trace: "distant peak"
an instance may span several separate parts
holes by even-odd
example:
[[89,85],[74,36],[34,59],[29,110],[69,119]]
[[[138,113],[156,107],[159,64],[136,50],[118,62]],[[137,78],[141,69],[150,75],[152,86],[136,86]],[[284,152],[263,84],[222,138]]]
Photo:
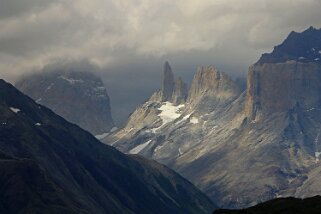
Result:
[[311,30],[309,31],[313,30],[317,30],[318,29],[312,26],[311,26],[306,30]]
[[312,26],[300,33],[292,31],[289,35],[283,42],[283,43],[279,45],[274,47],[273,53],[267,53],[263,54],[257,63],[259,64],[268,63],[281,63],[289,61],[307,62],[311,62],[320,63],[321,55],[321,29],[317,29]]
[[171,67],[168,61],[165,61],[164,66],[164,71],[172,70],[171,69]]

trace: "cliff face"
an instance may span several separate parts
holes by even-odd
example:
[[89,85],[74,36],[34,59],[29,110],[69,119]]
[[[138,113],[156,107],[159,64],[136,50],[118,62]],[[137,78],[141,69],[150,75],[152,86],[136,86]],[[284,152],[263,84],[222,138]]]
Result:
[[189,91],[188,102],[191,103],[199,102],[199,100],[205,97],[209,97],[223,101],[227,100],[240,94],[240,90],[234,81],[230,80],[232,79],[224,73],[219,71],[211,66],[203,67],[199,68],[194,77],[192,81],[191,87]]
[[90,72],[64,71],[53,71],[27,76],[16,83],[16,87],[31,97],[37,102],[51,108],[54,112],[96,135],[108,132],[114,125],[111,114],[110,101],[107,91],[101,79]]
[[321,89],[320,85],[321,81],[321,29],[316,29],[311,27],[301,33],[291,32],[287,38],[270,53],[263,54],[257,63],[250,67],[247,80],[247,102],[245,110],[250,119],[255,119],[257,115],[270,114],[276,112],[288,111],[296,106],[306,110],[320,108]]
[[[132,120],[130,127],[126,127],[113,135],[112,144],[123,152],[136,153],[163,163],[179,172],[199,187],[222,207],[245,207],[274,198],[291,196],[302,197],[312,196],[321,193],[320,182],[321,120],[320,112],[321,70],[319,62],[307,50],[318,52],[319,30],[311,29],[302,33],[292,33],[285,43],[280,45],[270,54],[264,54],[261,60],[249,68],[246,92],[241,93],[236,84],[226,75],[210,67],[200,68],[195,75],[186,103],[180,106],[173,106],[168,103],[143,103],[144,112],[151,119],[143,125],[137,121]],[[132,115],[131,119],[140,118]]]
[[174,88],[175,88],[175,84],[174,75],[168,62],[165,62],[163,72],[164,75],[162,87],[162,101],[166,101],[171,100]]
[[177,105],[184,103],[186,103],[185,102],[187,98],[188,88],[186,82],[185,84],[180,76],[175,82],[175,87],[173,92],[172,97],[171,99],[174,104]]

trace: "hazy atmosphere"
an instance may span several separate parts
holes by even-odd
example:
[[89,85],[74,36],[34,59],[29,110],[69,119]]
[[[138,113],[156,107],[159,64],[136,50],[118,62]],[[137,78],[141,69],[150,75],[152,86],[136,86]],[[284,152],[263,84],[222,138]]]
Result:
[[317,0],[205,0],[198,1],[193,0],[94,0],[90,1],[80,0],[0,0],[0,78],[13,82],[23,74],[30,72],[40,71],[48,64],[59,67],[63,65],[74,66],[84,69],[92,69],[99,73],[103,78],[109,93],[116,123],[123,121],[134,107],[143,101],[156,89],[160,87],[160,80],[163,63],[167,60],[171,63],[173,70],[177,75],[181,75],[186,81],[190,80],[197,66],[204,65],[214,65],[222,71],[238,76],[244,75],[249,65],[253,64],[259,57],[261,53],[271,51],[274,45],[282,42],[290,31],[301,31],[312,25],[317,28],[321,28],[321,1]]

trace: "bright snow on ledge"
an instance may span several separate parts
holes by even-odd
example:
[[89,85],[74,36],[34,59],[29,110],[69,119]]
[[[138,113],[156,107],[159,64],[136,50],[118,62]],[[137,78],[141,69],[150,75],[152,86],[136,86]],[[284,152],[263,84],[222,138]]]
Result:
[[137,154],[143,150],[151,141],[152,140],[148,140],[148,141],[142,144],[137,146],[138,147],[135,147],[128,152],[131,154]]
[[176,106],[169,102],[166,102],[158,109],[162,112],[158,115],[162,120],[162,126],[163,126],[168,123],[173,121],[181,116],[181,112],[180,111],[185,105],[183,104]]
[[21,111],[20,109],[12,107],[10,107],[10,110],[15,113],[17,113]]

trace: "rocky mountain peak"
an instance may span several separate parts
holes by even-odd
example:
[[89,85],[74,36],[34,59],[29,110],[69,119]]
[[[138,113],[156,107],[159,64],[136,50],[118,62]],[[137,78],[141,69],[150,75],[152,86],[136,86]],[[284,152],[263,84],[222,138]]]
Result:
[[175,85],[174,75],[170,66],[168,62],[166,61],[164,65],[163,72],[163,76],[162,93],[162,101],[166,101],[171,100]]
[[289,35],[284,41],[283,43],[275,47],[272,53],[266,53],[262,55],[257,64],[270,63],[280,63],[292,60],[302,62],[312,62],[321,63],[321,29],[317,29],[311,26],[311,27],[304,31],[299,33],[292,31]]
[[182,78],[180,77],[178,78],[177,78],[175,82],[175,86],[172,97],[172,101],[175,105],[179,105],[180,104],[185,103],[187,97],[188,91],[187,84],[183,82]]
[[178,105],[184,103],[186,100],[188,92],[187,84],[183,81],[181,77],[178,77],[175,81],[175,78],[171,68],[168,62],[166,61],[164,65],[163,72],[163,79],[162,86],[161,90],[160,90],[156,92],[150,97],[149,101],[158,103],[159,102],[163,102],[168,101],[174,104],[174,105]]
[[228,98],[234,95],[239,95],[240,91],[236,83],[227,75],[223,72],[218,71],[217,69],[212,66],[208,66],[206,67],[200,67],[194,76],[189,93],[188,102],[193,102],[206,94],[216,96],[214,97]]
[[[193,79],[187,102],[180,108],[169,103],[157,103],[147,102],[137,111],[131,115],[132,122],[125,128],[117,133],[111,138],[115,147],[125,152],[133,152],[166,164],[180,173],[199,186],[222,207],[247,207],[253,204],[274,198],[292,196],[305,197],[321,193],[320,177],[321,167],[320,163],[321,139],[320,133],[321,121],[320,115],[321,73],[320,63],[312,61],[288,60],[280,61],[276,58],[275,62],[270,62],[257,63],[250,67],[247,80],[247,93],[240,93],[235,82],[225,74],[212,67],[203,67],[199,68]],[[282,56],[292,56],[290,49],[285,48]],[[316,30],[311,28],[307,34],[315,34]],[[248,115],[243,111],[245,105]],[[298,33],[292,33],[296,38]],[[315,40],[309,42],[316,44]]]
[[280,45],[275,47],[272,53],[263,55],[257,63],[250,67],[247,80],[247,101],[245,110],[251,119],[255,119],[258,114],[270,114],[270,113],[287,111],[297,106],[305,110],[314,109],[321,106],[321,86],[321,66],[320,62],[321,54],[321,29],[316,29],[312,27],[301,33],[291,32],[286,40]]

